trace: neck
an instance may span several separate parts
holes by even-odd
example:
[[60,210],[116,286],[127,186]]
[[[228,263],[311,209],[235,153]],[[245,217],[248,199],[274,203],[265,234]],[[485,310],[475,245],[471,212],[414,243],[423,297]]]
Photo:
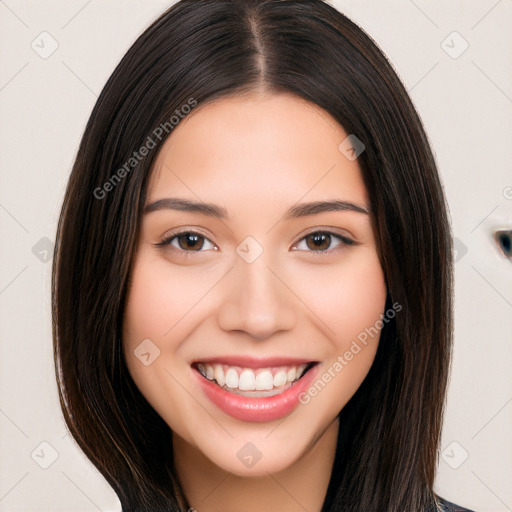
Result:
[[336,449],[339,421],[337,417],[324,431],[320,433],[302,456],[288,467],[278,472],[256,477],[243,477],[235,475],[220,468],[204,456],[202,452],[174,433],[173,438],[175,466],[184,492],[191,507],[190,511],[203,512],[260,512],[264,510],[284,510],[288,512],[321,511],[330,478]]

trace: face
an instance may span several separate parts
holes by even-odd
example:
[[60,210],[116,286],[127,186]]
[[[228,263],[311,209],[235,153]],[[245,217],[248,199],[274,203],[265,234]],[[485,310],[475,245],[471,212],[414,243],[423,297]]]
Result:
[[[349,135],[325,110],[291,95],[252,95],[229,97],[194,109],[175,129],[162,148],[153,169],[128,298],[124,327],[124,349],[127,366],[138,388],[179,439],[225,470],[239,476],[271,474],[291,466],[308,452],[327,429],[338,421],[337,415],[362,383],[375,357],[379,337],[362,334],[379,323],[385,308],[386,288],[369,215],[367,194],[358,163],[338,147]],[[262,458],[253,467],[240,461],[259,452]]]

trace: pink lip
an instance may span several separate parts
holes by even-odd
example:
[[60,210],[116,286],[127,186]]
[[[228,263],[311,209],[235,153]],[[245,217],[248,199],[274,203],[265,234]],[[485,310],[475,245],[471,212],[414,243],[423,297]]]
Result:
[[244,368],[250,368],[254,369],[263,368],[285,366],[297,366],[306,363],[315,362],[310,359],[289,358],[283,357],[259,358],[255,358],[247,356],[221,356],[212,358],[196,360],[193,364],[199,363],[218,364],[225,364],[231,366],[238,366]]
[[[251,398],[232,393],[220,387],[215,383],[205,378],[195,369],[191,372],[198,381],[201,388],[207,398],[228,415],[243,421],[254,422],[267,422],[279,419],[289,414],[298,406],[300,395],[307,390],[316,377],[320,367],[319,363],[315,364],[306,374],[288,389],[280,394],[270,397]],[[268,364],[275,360],[264,360],[264,365]],[[240,358],[235,358],[237,362],[242,362]],[[287,364],[296,360],[286,360]],[[285,361],[281,358],[278,363]],[[261,359],[257,365],[261,365]]]

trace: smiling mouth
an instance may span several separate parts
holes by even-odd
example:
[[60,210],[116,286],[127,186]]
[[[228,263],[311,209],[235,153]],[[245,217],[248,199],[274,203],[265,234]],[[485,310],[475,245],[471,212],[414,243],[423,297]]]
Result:
[[212,364],[204,362],[193,363],[192,368],[197,371],[206,379],[212,382],[221,388],[229,392],[243,396],[256,398],[263,397],[270,397],[282,393],[291,387],[302,378],[309,370],[319,363],[314,361],[313,362],[305,363],[298,365],[291,365],[261,368],[256,369],[217,363]]

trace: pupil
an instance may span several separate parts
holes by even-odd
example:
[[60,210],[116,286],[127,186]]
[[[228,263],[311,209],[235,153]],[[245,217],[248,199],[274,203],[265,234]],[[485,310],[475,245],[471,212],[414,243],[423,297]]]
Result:
[[329,247],[330,243],[330,235],[326,234],[315,234],[310,236],[308,239],[313,241],[313,247],[312,247],[308,244],[309,248],[315,250],[327,249]]
[[[198,242],[202,237],[198,235],[194,234],[185,234],[180,237],[180,243],[181,248],[186,249],[184,250],[189,249],[198,250],[202,247],[202,243],[197,244],[199,243]],[[181,243],[184,240],[182,239],[186,239],[184,243]]]

